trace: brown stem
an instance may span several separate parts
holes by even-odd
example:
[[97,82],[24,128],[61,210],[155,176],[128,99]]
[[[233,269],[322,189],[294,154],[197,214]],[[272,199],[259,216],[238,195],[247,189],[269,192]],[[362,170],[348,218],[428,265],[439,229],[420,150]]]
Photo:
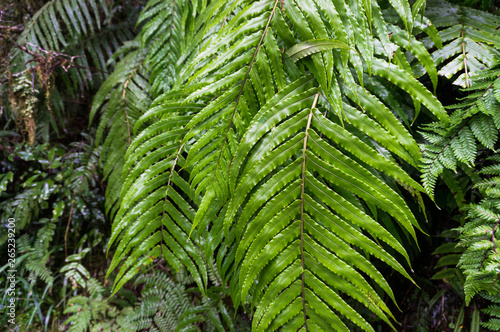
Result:
[[0,29],[6,29],[10,30],[23,31],[24,29],[21,25],[15,26],[8,26],[0,25]]
[[305,297],[305,277],[304,270],[305,272],[304,263],[304,251],[303,247],[304,241],[304,204],[305,182],[306,160],[307,141],[309,136],[308,131],[310,128],[311,123],[314,109],[318,100],[319,96],[319,91],[315,96],[308,119],[307,125],[306,127],[304,140],[303,151],[302,173],[301,194],[301,212],[300,235],[301,240],[300,243],[301,258],[302,276],[301,284],[302,290],[302,297],[303,307],[304,321],[306,332],[307,330],[306,306]]

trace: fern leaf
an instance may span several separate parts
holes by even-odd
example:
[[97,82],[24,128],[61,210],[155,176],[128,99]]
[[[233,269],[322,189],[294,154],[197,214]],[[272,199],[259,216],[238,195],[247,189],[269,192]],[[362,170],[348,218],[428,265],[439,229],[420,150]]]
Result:
[[[320,174],[330,185],[351,188],[354,194],[384,209],[383,194],[392,191],[388,188],[375,190],[378,182],[372,174],[329,144],[316,133],[317,130],[327,138],[354,153],[363,160],[368,161],[362,154],[372,155],[368,148],[356,143],[356,138],[332,129],[336,126],[316,111],[308,109],[308,105],[316,106],[318,97],[316,90],[312,89],[278,104],[274,109],[263,109],[254,119],[241,143],[235,159],[233,171],[237,178],[234,198],[230,201],[225,223],[228,230],[236,210],[250,193],[249,189],[258,184],[257,189],[244,204],[236,226],[241,238],[236,255],[236,263],[242,262],[239,276],[242,292],[241,299],[245,299],[254,280],[269,280],[269,290],[252,302],[258,307],[254,319],[254,329],[266,329],[276,316],[297,298],[303,303],[302,313],[305,317],[309,305],[314,311],[327,309],[319,303],[326,300],[333,310],[338,310],[360,327],[367,330],[371,329],[364,319],[351,312],[351,308],[345,304],[337,305],[339,300],[317,293],[328,279],[320,281],[308,273],[307,259],[313,259],[312,265],[324,266],[325,270],[338,275],[351,282],[342,289],[347,291],[352,287],[360,289],[379,305],[379,298],[361,275],[347,263],[336,255],[332,255],[337,245],[329,247],[325,241],[318,242],[318,234],[328,234],[329,238],[340,240],[339,236],[346,233],[353,234],[354,229],[340,232],[339,224],[350,228],[343,218],[366,230],[406,256],[404,250],[392,236],[363,213],[316,179],[313,174]],[[288,246],[295,249],[295,260],[283,270],[266,270],[266,264],[272,264],[280,252],[286,251]],[[389,264],[408,277],[407,273],[381,248],[376,245],[366,250]],[[400,219],[402,225],[412,232],[413,217],[408,210],[408,220]],[[261,144],[262,140],[271,135],[280,139],[272,145]],[[267,307],[277,297],[283,297],[282,307]],[[384,170],[391,169],[388,160],[379,165],[371,164]],[[377,272],[373,277],[387,290],[385,282]],[[289,87],[292,91],[303,82],[308,82],[306,77]],[[405,214],[405,208],[403,203],[394,217]],[[245,157],[251,165],[241,167],[239,161]],[[377,309],[376,313],[387,320],[386,312]],[[261,269],[268,272],[273,271],[272,276],[261,275]],[[370,184],[370,189],[362,189],[362,182]],[[307,312],[311,324],[319,324]],[[327,210],[319,207],[318,203],[328,206]],[[344,245],[354,240],[344,238]],[[357,146],[357,153],[348,147]],[[368,262],[369,270],[373,271],[374,267]],[[287,162],[290,158],[296,159],[292,163]],[[320,302],[313,300],[320,295]],[[393,195],[391,201],[399,201]],[[321,220],[323,225],[317,224],[317,220]],[[266,135],[257,141],[261,134]],[[364,181],[357,182],[360,176]],[[257,159],[254,155],[263,155]],[[399,172],[394,169],[394,176]],[[342,257],[351,262],[347,256]],[[370,241],[362,241],[366,245]],[[331,316],[334,311],[328,311]],[[305,132],[298,131],[305,128]]]

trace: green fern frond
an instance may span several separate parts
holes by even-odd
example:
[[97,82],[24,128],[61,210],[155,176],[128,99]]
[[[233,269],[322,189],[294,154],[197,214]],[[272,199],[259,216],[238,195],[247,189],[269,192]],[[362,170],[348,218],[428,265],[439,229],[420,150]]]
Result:
[[[462,269],[466,279],[464,285],[466,303],[468,304],[476,294],[483,294],[498,295],[500,288],[498,284],[500,256],[498,255],[497,248],[500,243],[498,233],[498,226],[500,223],[500,203],[497,196],[493,196],[489,195],[488,189],[482,189],[485,187],[478,186],[481,190],[484,197],[479,204],[469,204],[467,207],[467,221],[463,227],[459,228],[460,234],[460,245],[466,249],[462,254],[458,266]],[[499,184],[498,178],[491,178],[486,181],[490,182],[489,186],[495,186]],[[497,164],[485,167],[485,173],[489,173]]]
[[91,325],[92,316],[92,312],[90,308],[90,299],[86,297],[82,296],[75,296],[70,299],[66,308],[64,312],[67,314],[74,314],[64,321],[63,325],[70,325],[69,331],[74,332],[86,332]]
[[493,295],[490,295],[486,293],[481,293],[482,297],[492,302],[492,304],[486,308],[481,310],[484,313],[490,316],[489,320],[481,323],[482,326],[492,331],[500,331],[500,309],[499,302],[500,304],[500,299],[497,294]]
[[[346,330],[350,323],[366,331],[374,331],[366,319],[345,301],[345,296],[354,299],[392,327],[393,316],[376,289],[381,289],[395,302],[392,290],[371,259],[376,258],[411,280],[399,259],[410,260],[397,231],[414,241],[418,222],[399,192],[401,187],[417,198],[424,189],[398,164],[401,159],[416,167],[421,156],[420,149],[402,122],[409,124],[411,120],[401,106],[384,91],[387,86],[409,95],[418,112],[421,104],[443,123],[450,121],[443,107],[403,59],[405,49],[424,62],[434,83],[437,71],[428,53],[412,34],[414,16],[407,1],[391,1],[407,30],[389,27],[376,3],[352,1],[300,0],[282,2],[278,0],[193,2],[153,0],[140,15],[145,25],[141,37],[143,48],[150,47],[146,60],[151,70],[150,91],[153,101],[135,121],[133,135],[124,158],[120,197],[109,246],[118,244],[109,271],[119,269],[114,288],[114,293],[134,276],[141,267],[161,257],[175,270],[186,269],[205,295],[211,283],[228,291],[236,305],[250,303],[254,309],[253,326],[255,330],[279,329]],[[153,316],[155,304],[150,304],[136,321],[138,327],[154,324],[164,327],[174,324],[163,315]],[[119,102],[119,96],[110,90],[98,96],[100,105],[109,95],[108,105]],[[378,44],[388,40],[389,29],[396,35],[386,50]],[[377,216],[380,212],[392,227],[385,229]],[[399,63],[392,62],[392,49],[399,50]],[[150,290],[149,297],[158,304],[161,296]],[[120,159],[110,156],[108,167]],[[105,115],[104,129],[113,115]],[[193,309],[192,314],[197,320],[200,313]],[[476,136],[486,129],[480,126]]]
[[[193,276],[201,289],[206,287],[208,277],[200,247],[201,239],[197,232],[191,233],[194,214],[201,201],[197,193],[192,192],[185,176],[191,172],[183,155],[186,148],[181,135],[184,127],[203,104],[178,101],[179,96],[174,92],[171,97],[160,96],[149,108],[147,112],[142,111],[149,105],[138,105],[139,117],[128,122],[133,122],[126,135],[131,143],[124,157],[124,165],[120,165],[121,152],[114,153],[111,144],[109,150],[114,154],[107,158],[109,173],[114,183],[109,192],[113,199],[109,211],[118,211],[115,218],[121,222],[115,224],[110,244],[120,237],[120,244],[109,271],[113,270],[121,261],[132,253],[134,258],[129,258],[120,270],[117,280],[124,276],[118,285],[117,289],[133,276],[142,263],[151,262],[150,257],[164,257],[176,270],[185,265]],[[165,37],[156,30],[160,22],[157,16],[165,4],[155,1],[148,5],[141,16],[141,20],[150,19],[150,23],[146,23],[141,35],[144,43]],[[104,86],[94,102],[94,113],[117,82],[123,82],[128,79],[125,73],[128,68],[135,70],[136,66],[128,61],[123,61],[124,69],[119,72]],[[112,92],[105,114],[105,121],[101,121],[102,131],[109,122],[115,110],[108,105],[115,105],[122,92]],[[183,20],[181,26],[170,27],[175,29],[164,33],[181,34],[186,32],[187,36],[169,35],[173,39],[184,38],[188,41],[190,20]],[[147,52],[150,48],[143,44],[144,50],[137,54],[149,54],[146,58],[130,56],[132,60],[144,62],[159,61],[154,52]],[[170,8],[172,17],[182,16],[181,9],[190,5],[168,2],[174,7]],[[163,80],[158,72],[151,74],[152,94],[156,91],[154,82]],[[106,140],[115,145],[116,139],[111,131]],[[124,136],[123,126],[115,126],[116,133]],[[165,70],[176,64],[178,58],[168,57],[172,62]],[[137,239],[144,244],[140,249],[136,247]],[[152,170],[147,177],[143,172],[148,169]],[[144,215],[136,219],[138,210]],[[118,173],[119,166],[122,170],[122,179]],[[160,46],[169,49],[168,43]],[[194,16],[203,14],[193,12]],[[156,232],[151,236],[150,232]]]
[[202,303],[195,303],[192,298],[187,286],[190,280],[182,278],[176,273],[173,277],[181,282],[176,282],[172,277],[165,273],[154,269],[152,273],[139,275],[134,282],[136,285],[142,284],[144,288],[141,293],[142,301],[139,305],[135,307],[134,311],[129,317],[130,327],[135,330],[140,330],[150,328],[155,328],[159,331],[179,331],[190,330],[195,326],[203,325],[207,331],[224,331],[224,326],[220,319],[220,309],[226,310],[223,306],[222,302],[210,300],[204,297]]
[[[283,90],[284,99],[273,99],[273,107],[266,107],[256,115],[241,143],[233,162],[232,174],[236,187],[225,218],[225,229],[231,228],[235,217],[239,243],[235,262],[239,268],[239,280],[243,303],[255,280],[259,280],[258,290],[253,295],[252,304],[257,306],[252,327],[257,330],[266,330],[275,320],[285,322],[295,316],[281,318],[278,312],[294,312],[304,324],[324,324],[317,320],[327,311],[332,328],[342,328],[343,322],[331,318],[341,314],[363,329],[372,330],[366,321],[332,291],[323,294],[329,287],[353,296],[389,324],[390,312],[357,269],[367,274],[392,297],[392,292],[385,281],[370,262],[355,257],[350,245],[358,246],[371,255],[380,259],[407,277],[411,279],[398,262],[383,249],[361,234],[360,227],[406,257],[406,252],[396,239],[361,210],[337,194],[334,188],[349,188],[350,192],[393,215],[412,236],[415,219],[398,195],[366,169],[361,162],[388,173],[415,188],[420,187],[390,160],[377,157],[375,162],[374,151],[357,138],[326,118],[318,110],[319,91],[310,85],[315,83],[312,77],[304,77]],[[279,252],[289,252],[286,264],[277,259]],[[288,91],[293,91],[296,96],[286,99]],[[268,270],[263,268],[277,264],[282,265]],[[242,213],[236,216],[236,208],[242,208]],[[267,307],[272,303],[281,303],[282,305]],[[394,202],[391,208],[384,202]],[[353,153],[356,160],[346,156]],[[276,297],[284,300],[276,302]]]
[[422,182],[427,193],[432,194],[438,177],[446,168],[455,171],[459,167],[473,167],[479,152],[485,149],[494,150],[498,139],[498,131],[500,127],[500,119],[497,110],[500,104],[495,98],[490,97],[496,93],[496,87],[500,81],[500,72],[494,67],[490,70],[486,70],[471,81],[471,87],[467,89],[471,94],[465,97],[465,102],[452,106],[454,113],[450,116],[451,124],[445,125],[438,123],[422,128],[422,134],[428,143],[423,145],[422,172]]
[[498,16],[468,7],[456,5],[440,0],[433,0],[426,3],[425,15],[439,31],[442,46],[436,44],[429,38],[424,38],[423,43],[428,50],[435,46],[439,46],[431,55],[436,65],[441,67],[437,75],[449,78],[455,76],[454,84],[464,87],[469,87],[471,79],[485,68],[490,68],[500,60],[500,39],[496,30],[500,22]]
[[[128,152],[132,158],[127,160],[124,169],[128,170],[130,165],[141,156],[141,160],[131,169],[125,181],[122,193],[123,201],[116,217],[119,222],[114,224],[110,245],[120,236],[119,245],[110,266],[110,272],[126,257],[125,263],[121,268],[116,280],[120,280],[117,289],[131,278],[139,266],[160,256],[164,257],[174,268],[179,269],[183,264],[191,272],[200,288],[204,288],[207,282],[207,272],[201,255],[196,248],[196,243],[201,241],[197,232],[190,233],[198,198],[194,196],[187,183],[179,173],[185,162],[181,154],[183,147],[179,140],[180,131],[175,129],[188,122],[186,117],[171,115],[168,119],[161,122],[138,135],[134,141],[140,143],[131,145]],[[159,143],[146,141],[140,145],[149,132],[156,133],[158,128],[173,129],[165,135],[159,136]],[[139,259],[144,254],[150,256]],[[142,244],[137,248],[138,242]],[[148,168],[149,172],[143,173]]]

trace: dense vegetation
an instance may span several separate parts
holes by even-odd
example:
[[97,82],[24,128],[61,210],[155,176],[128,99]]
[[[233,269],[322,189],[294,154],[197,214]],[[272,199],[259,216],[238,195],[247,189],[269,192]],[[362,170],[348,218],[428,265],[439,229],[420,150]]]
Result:
[[3,2],[0,8],[0,198],[1,224],[0,239],[1,325],[19,331],[293,331],[461,331],[500,330],[500,189],[500,161],[498,135],[500,128],[500,10],[493,0],[381,0],[236,0],[232,1],[184,0],[23,0]]

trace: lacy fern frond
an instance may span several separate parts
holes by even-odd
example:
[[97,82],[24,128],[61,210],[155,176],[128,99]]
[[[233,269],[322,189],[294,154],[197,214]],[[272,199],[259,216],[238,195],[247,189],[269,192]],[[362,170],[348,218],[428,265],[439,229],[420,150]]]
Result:
[[20,246],[28,257],[25,267],[30,273],[30,277],[33,283],[39,278],[48,285],[51,286],[54,280],[54,277],[50,269],[47,265],[50,257],[50,253],[49,249],[56,226],[55,222],[43,218],[44,226],[38,231],[33,243],[26,243],[25,247]]
[[445,125],[436,122],[422,127],[422,134],[428,143],[420,145],[423,151],[422,166],[422,183],[428,194],[432,195],[435,187],[437,179],[445,168],[456,172],[458,167],[463,167],[473,168],[477,157],[480,152],[486,150],[494,150],[498,139],[498,131],[500,127],[500,116],[498,110],[500,106],[500,69],[494,67],[477,74],[472,81],[472,86],[464,91],[471,92],[461,103],[449,107],[455,110],[450,117],[451,125]]
[[485,309],[481,311],[489,315],[490,319],[486,322],[482,322],[481,325],[486,328],[492,331],[500,331],[500,300],[498,296],[482,293],[482,297],[492,302],[492,304]]
[[191,280],[177,276],[175,281],[166,273],[155,270],[151,273],[138,276],[135,281],[135,285],[143,284],[143,291],[141,292],[142,302],[134,309],[134,313],[129,317],[131,329],[138,331],[147,328],[156,328],[160,331],[183,331],[203,324],[203,331],[224,331],[225,328],[219,316],[219,309],[227,310],[217,305],[225,306],[219,301],[211,301],[204,297],[202,302],[194,301],[187,286]]
[[461,255],[459,264],[466,278],[464,286],[466,303],[468,304],[474,295],[481,292],[484,292],[492,295],[499,294],[500,288],[498,281],[500,277],[500,257],[497,248],[500,244],[498,232],[498,227],[500,223],[500,201],[498,195],[489,195],[489,188],[494,188],[500,185],[499,178],[490,178],[487,186],[481,186],[481,182],[476,186],[480,187],[484,197],[478,204],[470,204],[467,208],[467,215],[468,221],[463,227],[459,228],[460,232],[460,245],[466,249]]

